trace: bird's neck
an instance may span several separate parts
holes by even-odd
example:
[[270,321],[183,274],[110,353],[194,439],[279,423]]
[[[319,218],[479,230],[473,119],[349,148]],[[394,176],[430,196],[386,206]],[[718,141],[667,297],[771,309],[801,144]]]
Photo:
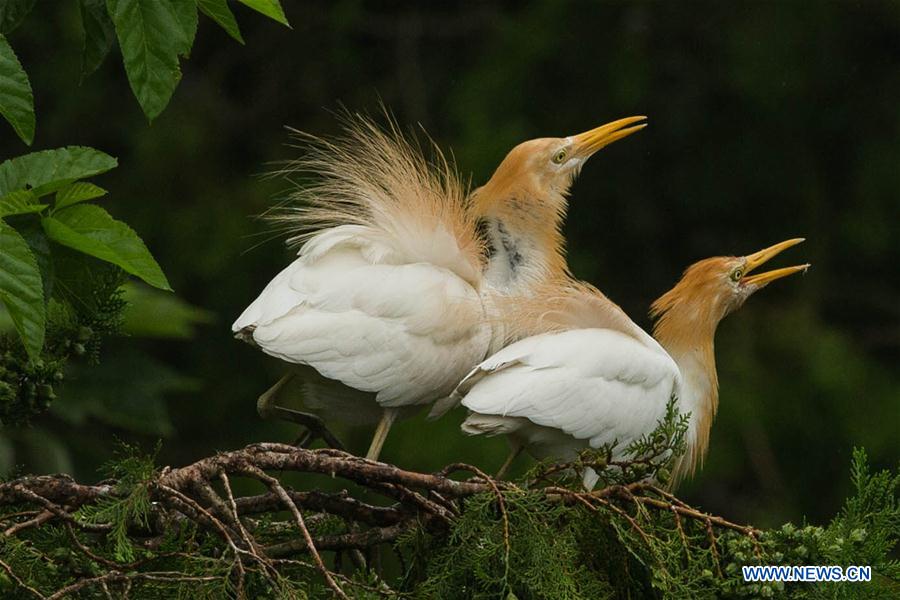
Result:
[[695,310],[690,304],[685,303],[673,307],[660,318],[654,330],[654,336],[676,363],[682,376],[682,382],[678,397],[680,412],[691,414],[687,435],[687,451],[678,467],[679,475],[692,474],[698,465],[702,465],[708,445],[711,426],[718,407],[718,382],[714,352],[714,337],[716,326],[702,311]]
[[560,232],[558,219],[550,215],[508,214],[501,213],[485,217],[480,221],[488,252],[488,259],[484,277],[494,290],[504,295],[529,296],[541,285],[564,276],[567,272],[564,254],[564,242]]

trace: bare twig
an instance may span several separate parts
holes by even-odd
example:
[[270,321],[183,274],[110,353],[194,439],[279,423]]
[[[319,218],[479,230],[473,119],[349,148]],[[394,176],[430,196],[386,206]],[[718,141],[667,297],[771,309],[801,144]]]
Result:
[[46,597],[40,596],[46,600],[60,600],[68,595],[90,586],[122,582],[159,581],[171,582],[175,581],[196,582],[206,582],[221,579],[217,576],[192,576],[177,572],[165,571],[141,573],[124,573],[114,571],[97,577],[82,579],[59,590],[50,596]]
[[12,497],[18,500],[28,501],[41,506],[56,517],[86,530],[98,532],[107,531],[110,527],[105,524],[101,524],[85,523],[78,520],[63,508],[54,502],[43,496],[27,488],[22,481],[15,481],[7,484],[0,485],[0,497]]
[[719,577],[724,577],[721,567],[716,538],[710,520],[706,520],[705,524],[706,526],[706,531],[709,539],[711,552],[716,566]]
[[681,518],[678,512],[673,507],[672,512],[675,523],[680,536],[685,553],[688,557],[690,556],[689,545],[682,525]]
[[18,586],[26,590],[34,596],[43,600],[48,598],[34,588],[26,584],[4,560],[0,560],[0,565],[3,569]]
[[10,527],[3,532],[5,536],[10,537],[14,536],[26,529],[38,526],[54,518],[56,515],[49,510],[43,510],[33,518],[23,522],[18,523]]
[[[391,525],[407,518],[409,514],[398,507],[382,507],[366,503],[351,497],[346,490],[336,493],[330,493],[318,491],[300,492],[287,490],[289,495],[295,504],[308,510],[325,512],[353,521],[379,526]],[[269,493],[255,496],[235,498],[236,507],[239,514],[246,515],[271,512],[282,507],[281,499],[274,494]]]
[[[527,488],[493,478],[474,466],[456,462],[432,474],[405,470],[389,464],[366,460],[332,448],[312,450],[276,443],[262,443],[208,457],[181,468],[163,468],[144,482],[150,497],[149,531],[143,525],[127,533],[134,544],[152,553],[150,557],[124,564],[105,556],[101,544],[116,523],[80,521],[75,511],[98,502],[128,498],[128,491],[112,481],[92,486],[80,484],[66,476],[25,477],[0,484],[0,506],[10,506],[16,512],[0,517],[6,538],[22,537],[28,531],[58,523],[64,526],[75,549],[106,573],[89,570],[74,574],[75,580],[48,596],[26,583],[31,579],[15,572],[8,559],[0,565],[14,584],[38,599],[54,600],[93,586],[96,594],[117,595],[145,582],[221,582],[239,597],[246,594],[247,576],[264,577],[274,589],[284,583],[279,568],[297,564],[317,571],[337,598],[348,598],[344,585],[367,589],[363,584],[327,568],[322,552],[355,554],[391,543],[417,527],[440,533],[450,528],[464,508],[463,499],[480,493],[495,496],[503,529],[504,565],[509,573],[512,547],[509,503],[517,494],[540,494],[549,501],[581,506],[593,514],[607,511],[632,529],[652,553],[659,549],[642,524],[652,511],[671,514],[686,552],[690,551],[686,525],[692,520],[706,531],[715,568],[721,576],[721,561],[714,528],[732,530],[752,538],[757,556],[761,555],[757,529],[697,510],[648,480],[609,486],[589,492],[567,488],[551,481],[541,488],[530,481]],[[176,552],[158,552],[168,530],[196,524],[221,539],[234,560],[227,571],[207,571],[208,575],[150,570],[153,561],[174,557],[199,559],[221,564],[220,548],[205,556]],[[360,487],[377,496],[375,500],[355,498],[349,491],[289,490],[270,472],[326,475]],[[347,532],[316,536],[309,528],[331,514],[347,523]],[[245,477],[265,484],[266,492],[236,497],[232,483],[234,477]],[[391,595],[390,588],[384,583],[368,591]],[[290,520],[275,514],[289,512]],[[370,568],[363,560],[356,567]],[[472,474],[460,479],[458,472]],[[558,473],[568,467],[553,467]]]
[[[407,531],[414,523],[402,523],[390,527],[380,528],[373,528],[363,531],[320,537],[313,540],[318,551],[325,551],[355,549],[365,549],[379,544],[393,542],[401,534]],[[305,538],[300,540],[292,540],[266,547],[266,555],[273,557],[282,557],[308,551],[309,548]]]
[[350,600],[344,592],[325,565],[306,526],[302,514],[278,480],[255,467],[247,466],[247,473],[259,479],[264,483],[281,499],[292,514],[302,534],[308,549],[326,582],[336,595],[343,600]]

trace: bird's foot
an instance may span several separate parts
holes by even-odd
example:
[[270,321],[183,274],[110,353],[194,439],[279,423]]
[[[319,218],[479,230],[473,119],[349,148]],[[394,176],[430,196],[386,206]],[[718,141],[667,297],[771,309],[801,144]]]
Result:
[[317,415],[273,405],[269,407],[271,416],[283,420],[301,425],[307,429],[296,440],[295,445],[302,447],[307,447],[319,437],[323,440],[328,447],[344,451],[345,446],[328,428],[324,421]]

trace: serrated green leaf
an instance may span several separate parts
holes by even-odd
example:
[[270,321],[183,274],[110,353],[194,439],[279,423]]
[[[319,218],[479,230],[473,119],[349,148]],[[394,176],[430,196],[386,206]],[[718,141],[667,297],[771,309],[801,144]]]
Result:
[[237,0],[252,9],[278,22],[290,27],[289,24],[279,0]]
[[111,170],[117,166],[117,159],[102,152],[88,147],[71,146],[69,147],[32,153],[4,161],[0,166],[0,195],[28,187],[32,188],[36,197],[58,190],[76,180],[93,176]]
[[84,37],[83,42],[81,76],[82,80],[93,72],[100,66],[112,47],[115,37],[115,29],[107,11],[104,0],[79,0],[79,4]]
[[114,24],[130,86],[144,113],[151,121],[159,115],[168,103],[181,77],[178,56],[186,52],[193,38],[189,31],[188,14],[184,4],[191,0],[107,0],[107,8]]
[[55,284],[56,263],[51,253],[50,243],[38,220],[29,220],[15,225],[16,230],[26,242],[39,268],[43,287],[43,293],[48,316],[50,312],[49,303],[53,295]]
[[234,15],[227,4],[227,0],[197,0],[199,8],[202,12],[212,19],[234,39],[243,45],[245,43]]
[[154,287],[166,290],[172,290],[160,267],[138,235],[126,224],[115,219],[99,206],[88,204],[80,204],[56,212],[50,217],[42,218],[42,224],[48,237],[60,244],[118,266],[127,272],[138,277]]
[[55,210],[57,210],[85,201],[101,197],[107,194],[107,190],[88,182],[75,182],[68,186],[57,192]]
[[21,139],[29,146],[33,141],[35,126],[35,118],[33,96],[31,85],[26,73],[5,36],[0,35],[0,113],[10,124]]
[[48,205],[36,203],[36,198],[32,191],[28,190],[17,190],[0,197],[0,218],[15,215],[31,214],[41,212]]
[[169,0],[172,4],[173,13],[179,26],[178,50],[178,54],[185,57],[188,57],[194,42],[198,25],[198,6],[196,0]]
[[43,347],[45,331],[45,306],[40,271],[26,241],[10,226],[0,220],[0,299],[6,308],[22,340],[29,357],[33,360],[38,358]]
[[7,34],[16,29],[31,11],[37,0],[2,0],[0,3],[0,34]]

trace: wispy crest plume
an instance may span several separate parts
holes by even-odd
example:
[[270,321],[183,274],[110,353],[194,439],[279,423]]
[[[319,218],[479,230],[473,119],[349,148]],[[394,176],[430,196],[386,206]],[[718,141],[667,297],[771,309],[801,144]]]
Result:
[[[448,244],[454,260],[462,259],[479,272],[484,251],[467,204],[469,190],[452,163],[429,137],[426,153],[416,138],[403,134],[394,120],[385,114],[386,126],[382,127],[370,118],[362,115],[345,113],[341,118],[344,133],[330,141],[295,129],[291,131],[305,153],[299,158],[289,162],[274,173],[299,181],[287,201],[262,216],[289,235],[288,244],[300,246],[325,229],[345,225],[354,225],[372,229],[404,255],[439,264],[447,262]],[[436,252],[445,255],[434,261]]]

